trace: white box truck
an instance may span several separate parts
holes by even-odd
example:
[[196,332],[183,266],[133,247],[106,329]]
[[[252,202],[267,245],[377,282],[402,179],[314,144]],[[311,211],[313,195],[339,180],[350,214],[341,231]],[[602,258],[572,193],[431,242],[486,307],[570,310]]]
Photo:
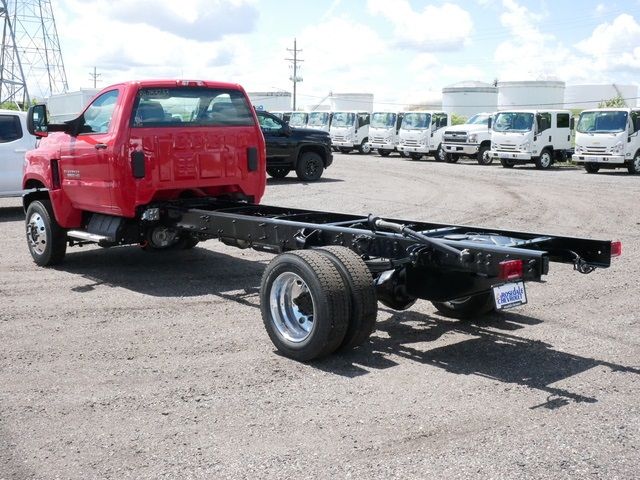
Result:
[[439,161],[445,161],[445,152],[442,146],[443,134],[446,127],[450,126],[450,116],[443,111],[414,111],[410,112],[406,112],[403,118],[399,132],[398,151],[414,159],[418,159],[425,155],[432,155]]
[[52,123],[61,123],[76,118],[89,102],[99,91],[98,89],[80,89],[79,91],[62,93],[50,96],[46,102],[49,115],[49,121]]
[[384,157],[397,150],[399,136],[399,132],[404,112],[379,111],[372,113],[369,131],[369,142],[371,150],[376,150],[380,155]]
[[343,153],[348,153],[355,149],[361,153],[368,154],[371,149],[369,143],[370,112],[361,111],[341,111],[333,113],[333,118],[331,123],[330,132],[332,144],[335,149]]
[[534,163],[538,169],[548,169],[557,161],[565,161],[572,152],[571,137],[571,132],[573,128],[573,120],[569,110],[514,110],[498,112],[492,120],[491,147],[489,154],[493,159],[499,159],[503,167],[511,168],[518,164]]
[[575,150],[572,160],[578,164],[582,164],[588,173],[596,173],[601,168],[627,168],[630,174],[640,174],[640,109],[620,108],[603,108],[583,111],[580,115],[576,129]]
[[495,113],[486,113],[482,112],[472,116],[465,124],[457,125],[445,129],[443,137],[443,145],[446,155],[445,160],[450,163],[456,163],[460,157],[466,157],[475,159],[481,165],[488,165],[492,163],[493,159],[489,154],[491,147],[491,131],[489,128],[489,120]]

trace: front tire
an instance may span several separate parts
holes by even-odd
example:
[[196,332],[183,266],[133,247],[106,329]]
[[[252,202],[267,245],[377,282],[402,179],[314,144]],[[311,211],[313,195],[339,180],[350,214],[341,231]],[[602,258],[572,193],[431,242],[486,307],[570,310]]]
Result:
[[369,143],[368,142],[368,138],[364,138],[366,139],[363,139],[360,145],[357,149],[360,154],[369,154],[371,151],[371,147]]
[[479,149],[477,155],[477,160],[478,164],[483,165],[489,165],[493,162],[493,158],[487,153],[490,151],[490,147],[486,145],[479,147]]
[[438,161],[442,162],[446,161],[447,154],[445,150],[442,147],[442,145],[439,145],[436,151],[435,156],[436,161]]
[[274,178],[280,179],[285,177],[289,174],[290,170],[290,168],[284,167],[267,167],[266,170],[268,175]]
[[503,168],[513,168],[515,165],[515,163],[508,159],[500,159],[501,164]]
[[486,314],[494,309],[494,302],[492,292],[487,292],[445,302],[431,302],[436,309],[443,315],[450,318],[463,319],[467,319]]
[[541,153],[540,156],[535,159],[535,164],[537,169],[545,170],[549,169],[553,163],[553,159],[552,154],[548,149],[544,149]]
[[300,361],[310,361],[333,353],[342,344],[349,325],[350,305],[349,293],[341,274],[332,261],[319,251],[303,251],[280,254],[271,261],[264,271],[261,282],[260,303],[262,318],[269,337],[277,349],[286,357]]
[[459,155],[455,154],[447,153],[445,153],[445,162],[448,163],[457,163],[459,159]]
[[296,170],[297,177],[304,181],[318,181],[322,175],[324,168],[324,164],[322,158],[316,152],[304,152],[300,156]]
[[640,152],[637,152],[634,157],[632,161],[628,166],[628,172],[631,174],[636,175],[640,175]]
[[600,168],[598,164],[592,163],[585,163],[584,166],[585,171],[590,174],[594,174],[598,172]]
[[379,155],[383,157],[387,157],[390,155],[391,151],[389,150],[382,149],[378,149],[377,151]]
[[40,266],[48,266],[60,263],[66,254],[67,238],[65,230],[59,226],[55,218],[50,200],[40,200],[30,203],[26,214],[26,234],[28,247],[31,255],[35,263]]

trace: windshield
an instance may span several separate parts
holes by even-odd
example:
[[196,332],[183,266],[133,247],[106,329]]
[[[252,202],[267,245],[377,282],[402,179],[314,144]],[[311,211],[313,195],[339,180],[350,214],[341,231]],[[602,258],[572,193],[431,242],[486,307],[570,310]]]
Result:
[[313,112],[309,114],[308,126],[325,126],[329,124],[329,114],[326,112]]
[[473,116],[465,123],[470,124],[482,125],[486,125],[488,124],[488,120],[490,117],[490,115],[484,114],[477,114]]
[[290,126],[297,127],[306,125],[307,123],[308,114],[304,112],[294,112],[291,116],[289,122]]
[[578,120],[577,131],[581,133],[612,133],[625,131],[627,127],[627,112],[623,111],[590,111],[586,112],[582,112]]
[[237,90],[218,89],[202,87],[177,87],[173,88],[143,88],[138,91],[131,118],[131,126],[140,127],[191,126],[243,126],[256,125],[250,108],[243,94]]
[[335,112],[332,122],[332,126],[339,127],[348,127],[353,125],[355,121],[355,114],[346,112]]
[[377,113],[373,113],[371,123],[371,128],[389,128],[395,125],[396,119],[396,113],[379,112]]
[[429,128],[430,121],[431,119],[431,115],[427,113],[406,113],[402,121],[402,129],[425,129]]
[[496,117],[493,126],[494,131],[502,132],[509,131],[516,131],[523,132],[532,130],[533,127],[534,113],[512,112],[501,112]]

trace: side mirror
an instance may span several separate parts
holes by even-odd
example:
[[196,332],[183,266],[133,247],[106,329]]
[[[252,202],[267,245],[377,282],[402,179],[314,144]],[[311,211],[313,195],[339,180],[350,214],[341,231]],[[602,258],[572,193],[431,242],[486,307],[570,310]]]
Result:
[[491,130],[492,128],[492,117],[489,117],[488,120],[488,130]]
[[570,130],[574,130],[575,126],[575,117],[571,117],[570,120]]
[[282,130],[282,132],[285,136],[289,136],[292,134],[292,130],[289,124],[288,123],[284,123]]
[[640,116],[639,116],[635,118],[634,125],[634,132],[638,132],[640,129]]
[[29,108],[27,116],[27,129],[30,134],[40,138],[48,136],[48,123],[46,105],[44,104],[36,104]]

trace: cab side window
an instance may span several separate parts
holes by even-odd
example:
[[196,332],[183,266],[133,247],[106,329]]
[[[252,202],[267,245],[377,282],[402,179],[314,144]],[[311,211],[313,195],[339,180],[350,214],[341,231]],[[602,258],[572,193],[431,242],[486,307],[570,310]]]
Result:
[[282,130],[282,123],[278,122],[276,118],[258,113],[258,117],[261,129],[266,133],[276,133]]
[[551,127],[551,114],[549,113],[541,113],[538,117],[538,124],[539,132],[543,132]]
[[557,115],[557,122],[556,124],[558,128],[569,128],[570,126],[570,115],[567,113],[560,113],[558,114]]
[[85,111],[82,117],[82,122],[80,126],[80,134],[84,134],[107,133],[115,107],[119,92],[118,90],[114,90],[105,93],[95,99],[89,107]]
[[0,115],[0,143],[6,143],[18,140],[23,136],[21,124],[19,119],[17,115]]
[[358,114],[358,128],[368,125],[369,125],[370,121],[370,117],[369,114]]

